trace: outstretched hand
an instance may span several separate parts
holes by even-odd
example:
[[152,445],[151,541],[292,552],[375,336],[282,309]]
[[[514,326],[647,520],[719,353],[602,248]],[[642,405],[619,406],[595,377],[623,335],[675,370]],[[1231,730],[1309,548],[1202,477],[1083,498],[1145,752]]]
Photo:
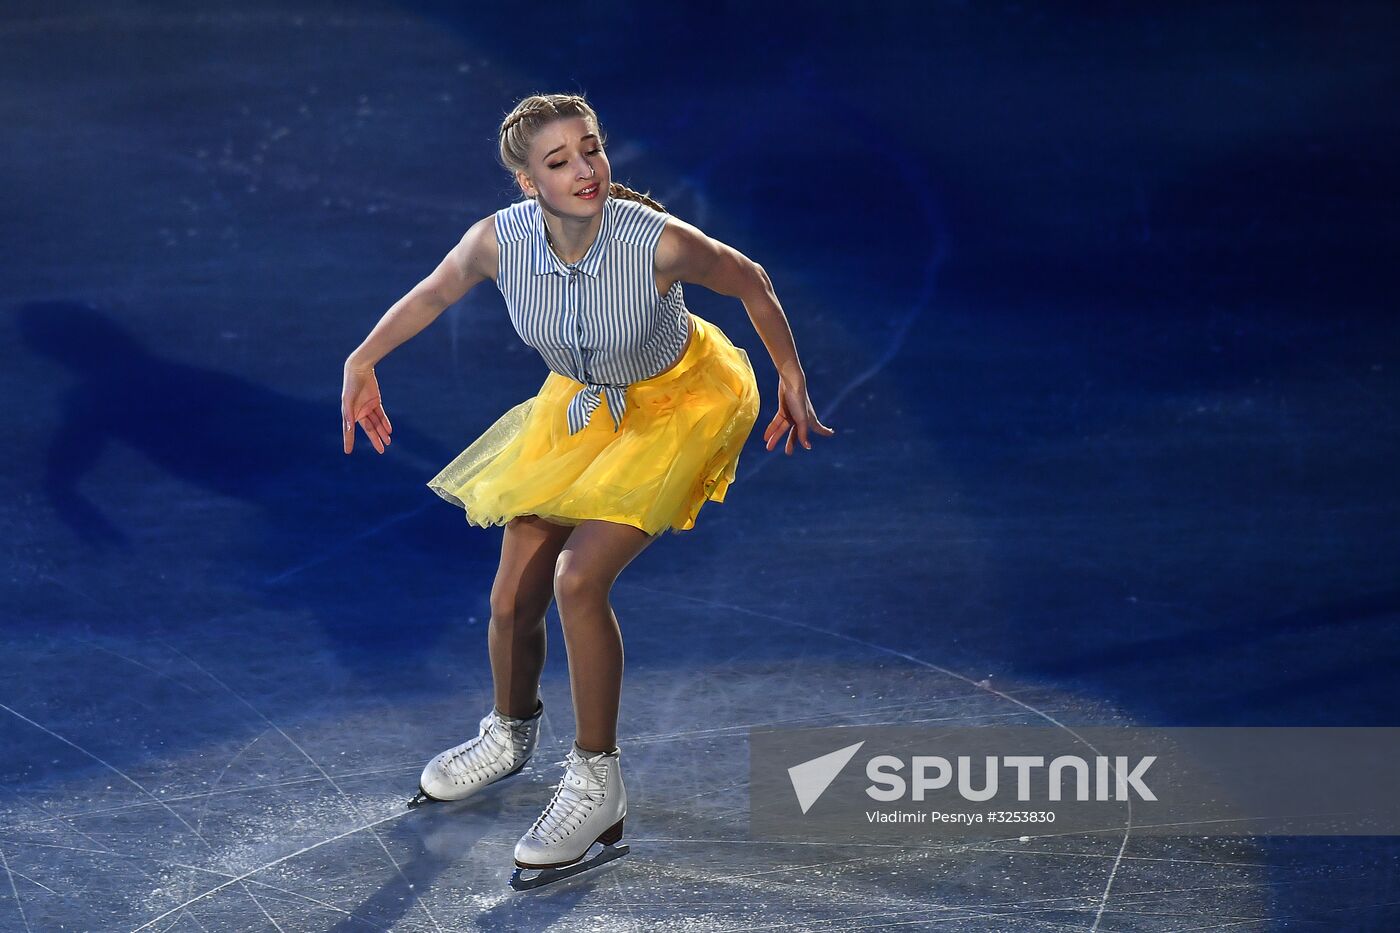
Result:
[[791,457],[796,442],[810,451],[809,430],[825,436],[835,435],[835,430],[822,424],[816,416],[806,389],[805,378],[789,379],[780,375],[778,391],[778,411],[764,432],[765,448],[771,452],[786,430],[785,454]]
[[382,455],[390,442],[392,426],[382,405],[379,387],[373,369],[363,370],[353,370],[347,366],[345,370],[342,397],[342,424],[344,451],[347,455],[351,453],[354,441],[354,425],[358,423],[378,452]]

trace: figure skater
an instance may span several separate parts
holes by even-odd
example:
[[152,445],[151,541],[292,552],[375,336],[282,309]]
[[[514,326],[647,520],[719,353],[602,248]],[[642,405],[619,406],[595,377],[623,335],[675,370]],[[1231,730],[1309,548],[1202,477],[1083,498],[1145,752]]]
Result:
[[[757,419],[760,397],[749,358],[719,327],[687,311],[682,282],[740,299],[779,374],[776,412],[763,433],[768,452],[786,435],[785,453],[811,448],[810,434],[835,434],[816,418],[788,322],[762,266],[669,213],[653,199],[613,182],[599,118],[581,95],[527,96],[506,116],[499,128],[499,156],[526,197],[473,224],[432,273],[392,306],[345,363],[342,403],[343,447],[351,454],[357,423],[380,455],[391,445],[391,429],[373,367],[483,280],[495,281],[519,337],[541,355],[551,371],[537,394],[510,409],[426,485],[480,527],[505,525],[500,561],[490,596],[489,647],[495,706],[479,723],[479,734],[435,757],[425,766],[412,806],[428,800],[460,800],[521,769],[534,753],[544,704],[537,693],[546,654],[546,610],[556,600],[563,627],[577,731],[553,798],[515,847],[514,887],[525,888],[558,880],[626,853],[619,844],[627,807],[616,740],[624,651],[609,592],[623,568],[664,531],[689,531],[706,501],[722,502],[735,475],[739,454]],[[596,841],[605,848],[587,863],[582,859]]]

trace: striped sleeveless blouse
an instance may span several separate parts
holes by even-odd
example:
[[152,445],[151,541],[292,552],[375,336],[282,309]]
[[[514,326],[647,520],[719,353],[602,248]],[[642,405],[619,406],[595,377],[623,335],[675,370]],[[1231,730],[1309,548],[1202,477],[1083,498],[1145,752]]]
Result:
[[566,415],[570,435],[584,429],[605,395],[616,432],[620,427],[628,384],[662,373],[675,362],[688,338],[690,322],[679,280],[663,296],[658,294],[653,273],[655,250],[668,216],[635,201],[607,197],[598,236],[582,259],[567,265],[554,254],[546,240],[542,213],[534,199],[516,202],[494,214],[500,256],[497,280],[514,328],[524,342],[539,352],[550,370],[584,384],[571,400]]

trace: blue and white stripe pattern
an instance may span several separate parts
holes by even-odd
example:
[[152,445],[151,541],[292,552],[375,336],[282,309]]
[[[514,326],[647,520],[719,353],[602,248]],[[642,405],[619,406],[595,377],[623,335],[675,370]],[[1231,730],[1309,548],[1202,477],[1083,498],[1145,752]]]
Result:
[[525,343],[537,350],[551,370],[584,384],[568,405],[567,421],[570,435],[584,429],[605,395],[616,432],[621,426],[628,384],[665,372],[676,360],[687,341],[690,323],[679,280],[664,297],[656,292],[653,256],[668,215],[637,202],[608,196],[596,239],[581,261],[567,265],[553,253],[546,239],[542,213],[534,199],[514,203],[494,214],[500,257],[497,281],[515,329]]

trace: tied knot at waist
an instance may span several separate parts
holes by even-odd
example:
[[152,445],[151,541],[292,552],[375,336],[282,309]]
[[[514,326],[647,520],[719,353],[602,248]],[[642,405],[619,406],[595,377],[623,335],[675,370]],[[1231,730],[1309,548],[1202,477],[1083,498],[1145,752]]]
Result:
[[571,399],[567,412],[569,435],[575,434],[586,426],[605,395],[616,433],[619,429],[625,408],[625,390],[629,384],[588,382]]

